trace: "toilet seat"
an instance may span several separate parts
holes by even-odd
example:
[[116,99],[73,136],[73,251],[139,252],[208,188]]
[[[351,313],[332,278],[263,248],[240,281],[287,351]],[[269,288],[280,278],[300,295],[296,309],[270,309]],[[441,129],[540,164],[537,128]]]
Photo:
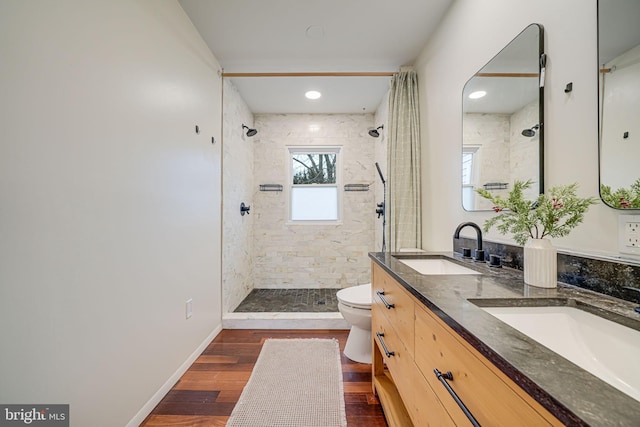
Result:
[[347,306],[354,308],[370,310],[372,302],[371,289],[371,283],[368,284],[360,285],[342,289],[338,291],[336,295],[339,302]]

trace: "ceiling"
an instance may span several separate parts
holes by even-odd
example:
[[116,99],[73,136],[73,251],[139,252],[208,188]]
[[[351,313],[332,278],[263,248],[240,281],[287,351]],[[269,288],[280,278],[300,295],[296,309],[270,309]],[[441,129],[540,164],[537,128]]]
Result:
[[[225,73],[278,73],[397,72],[402,65],[412,65],[453,0],[180,0],[181,5],[221,65]],[[253,113],[374,113],[388,89],[390,77],[231,77],[232,81]],[[323,97],[314,101],[307,100],[303,94],[309,90],[319,90]]]

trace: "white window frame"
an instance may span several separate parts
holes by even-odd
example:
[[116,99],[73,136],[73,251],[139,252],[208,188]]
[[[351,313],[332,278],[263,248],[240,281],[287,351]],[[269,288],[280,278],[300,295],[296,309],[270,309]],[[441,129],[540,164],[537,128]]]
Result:
[[[288,176],[287,195],[287,224],[324,225],[337,225],[342,224],[343,212],[343,200],[342,181],[343,170],[342,167],[342,146],[288,146],[286,151],[287,159]],[[337,219],[333,220],[292,220],[292,201],[293,193],[292,189],[295,187],[306,187],[304,186],[315,187],[327,187],[336,188],[337,202]],[[311,184],[307,185],[297,184],[293,185],[293,165],[292,156],[295,154],[330,154],[336,154],[336,184]]]
[[[465,145],[463,148],[463,159],[465,154],[471,154],[471,160],[470,173],[469,175],[470,183],[462,183],[462,201],[463,209],[468,210],[476,210],[476,199],[475,188],[477,188],[478,175],[479,153],[480,145]],[[470,204],[472,206],[466,206]]]

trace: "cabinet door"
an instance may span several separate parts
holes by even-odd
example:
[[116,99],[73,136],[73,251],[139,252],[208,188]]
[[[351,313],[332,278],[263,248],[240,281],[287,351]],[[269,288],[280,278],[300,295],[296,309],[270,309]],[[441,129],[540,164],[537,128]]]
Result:
[[433,314],[421,307],[417,307],[415,315],[416,344],[415,351],[415,362],[457,425],[468,425],[469,421],[451,395],[436,376],[433,369],[438,369],[441,373],[451,372],[453,379],[449,383],[451,387],[481,425],[486,426],[529,426],[562,425],[553,416],[502,373]]
[[386,272],[376,264],[372,265],[372,308],[378,309],[387,318],[406,348],[412,358],[414,350],[414,301],[412,296]]

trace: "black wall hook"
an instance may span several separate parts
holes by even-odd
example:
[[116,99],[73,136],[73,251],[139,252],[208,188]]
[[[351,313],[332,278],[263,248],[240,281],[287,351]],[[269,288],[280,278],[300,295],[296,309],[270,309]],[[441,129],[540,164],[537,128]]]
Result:
[[568,93],[572,91],[573,89],[573,83],[571,82],[567,84],[564,90],[565,93]]
[[245,205],[243,201],[240,206],[240,212],[242,216],[244,216],[246,212],[247,215],[250,214],[250,207],[249,205]]

